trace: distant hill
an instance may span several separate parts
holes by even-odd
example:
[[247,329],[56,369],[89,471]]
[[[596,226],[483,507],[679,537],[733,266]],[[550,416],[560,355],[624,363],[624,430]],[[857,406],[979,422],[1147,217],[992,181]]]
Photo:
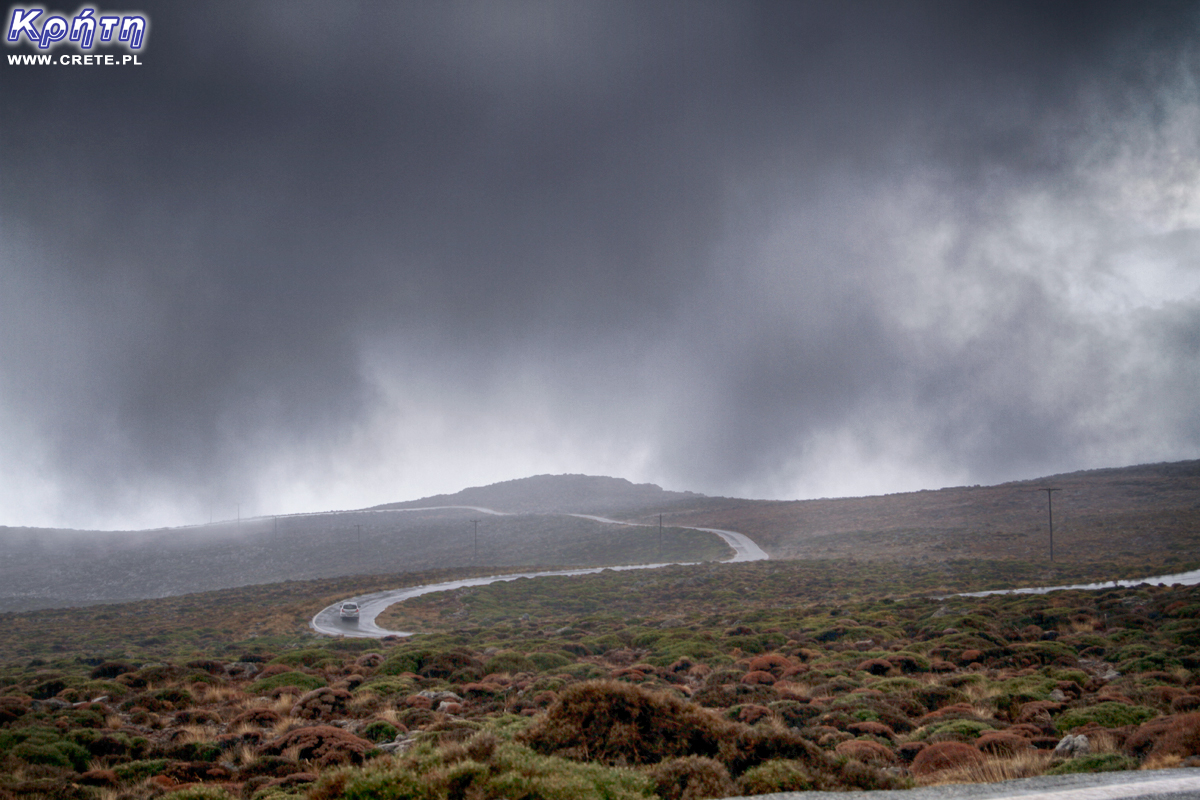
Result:
[[465,489],[460,492],[377,506],[369,510],[383,510],[456,505],[485,507],[509,513],[550,513],[561,512],[598,514],[631,511],[705,497],[698,493],[667,491],[654,484],[635,484],[625,479],[577,474],[551,475],[546,474]]
[[707,497],[665,515],[669,523],[733,529],[752,537],[773,558],[796,559],[854,558],[891,560],[903,563],[982,558],[1048,561],[1050,540],[1046,487],[1058,489],[1053,496],[1055,560],[1070,563],[1101,560],[1143,563],[1152,569],[1200,559],[1200,460],[1088,470],[990,486],[966,486],[878,496],[797,501],[760,501]]

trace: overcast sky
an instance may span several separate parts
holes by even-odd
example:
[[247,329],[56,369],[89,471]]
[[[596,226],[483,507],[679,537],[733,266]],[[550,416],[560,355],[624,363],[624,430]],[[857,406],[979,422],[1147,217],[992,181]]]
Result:
[[138,67],[9,66],[0,78],[0,524],[117,527],[198,522],[244,515],[359,507],[542,473],[606,474],[711,494],[777,499],[859,495],[1028,478],[1076,469],[1200,457],[1200,11],[1195,3],[933,2],[258,2],[139,4],[151,23]]

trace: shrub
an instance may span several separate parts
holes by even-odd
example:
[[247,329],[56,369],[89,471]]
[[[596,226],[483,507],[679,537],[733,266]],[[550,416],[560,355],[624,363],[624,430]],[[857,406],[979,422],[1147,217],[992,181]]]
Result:
[[783,792],[799,792],[815,789],[818,785],[801,762],[786,760],[770,760],[748,770],[738,779],[737,788],[743,795],[753,795]]
[[914,775],[922,776],[949,769],[984,764],[984,757],[976,748],[961,742],[942,741],[934,743],[921,750],[913,760],[911,770]]
[[365,727],[362,732],[363,737],[373,742],[379,743],[393,741],[399,732],[397,728],[384,720],[376,720]]
[[328,687],[321,687],[307,693],[297,700],[291,711],[292,715],[299,718],[315,720],[344,715],[352,695],[344,689],[335,689]]
[[1131,706],[1120,702],[1106,701],[1089,707],[1069,709],[1055,719],[1055,724],[1059,731],[1066,732],[1090,723],[1107,728],[1142,724],[1158,715],[1154,709],[1142,706]]
[[299,748],[299,760],[314,760],[322,766],[351,763],[360,765],[373,746],[371,742],[336,727],[325,725],[307,727],[297,728],[266,744],[261,748],[262,752],[269,755],[279,755],[293,747]]
[[319,668],[331,665],[341,665],[341,657],[324,649],[313,648],[294,651],[282,654],[267,663],[271,665],[283,665],[293,667],[302,666],[310,668]]
[[609,764],[652,764],[667,758],[695,755],[716,756],[722,737],[730,733],[734,724],[723,720],[714,713],[666,693],[653,692],[629,683],[606,680],[580,683],[566,687],[547,713],[517,738],[538,753]]
[[834,750],[839,754],[869,764],[873,764],[877,766],[891,766],[897,762],[897,757],[890,749],[879,743],[868,740],[851,740],[839,743]]
[[534,666],[537,671],[547,671],[559,669],[566,667],[572,664],[572,660],[562,655],[555,653],[537,652],[528,655],[528,659]]
[[108,661],[102,663],[94,668],[90,674],[90,678],[95,679],[110,679],[122,674],[136,671],[136,667],[128,662],[120,661]]
[[704,798],[718,798],[731,796],[737,791],[725,766],[720,761],[700,756],[688,756],[663,760],[647,770],[657,795],[665,800],[700,800]]
[[256,694],[267,694],[276,689],[283,687],[294,687],[303,692],[307,692],[325,686],[326,682],[321,677],[298,672],[285,672],[272,675],[254,682],[250,687],[250,691]]
[[538,671],[536,664],[524,654],[517,651],[509,650],[498,653],[490,658],[484,665],[483,670],[484,674],[501,674],[505,673],[534,672]]

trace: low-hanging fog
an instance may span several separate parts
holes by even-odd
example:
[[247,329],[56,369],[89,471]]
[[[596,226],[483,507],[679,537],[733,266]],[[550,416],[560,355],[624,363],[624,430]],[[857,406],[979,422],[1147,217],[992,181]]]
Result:
[[273,3],[140,3],[152,24],[140,67],[4,66],[0,120],[0,525],[132,527],[364,506],[541,473],[607,474],[710,494],[781,498],[868,494],[1031,477],[1073,469],[1199,457],[1200,442],[1200,9],[1177,2],[661,2]]

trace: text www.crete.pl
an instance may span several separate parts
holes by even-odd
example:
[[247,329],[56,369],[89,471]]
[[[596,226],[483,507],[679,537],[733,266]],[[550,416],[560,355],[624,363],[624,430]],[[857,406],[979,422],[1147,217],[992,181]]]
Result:
[[65,54],[57,56],[49,54],[8,54],[8,61],[9,65],[49,65],[72,66],[143,66],[137,54],[114,55],[110,54]]

